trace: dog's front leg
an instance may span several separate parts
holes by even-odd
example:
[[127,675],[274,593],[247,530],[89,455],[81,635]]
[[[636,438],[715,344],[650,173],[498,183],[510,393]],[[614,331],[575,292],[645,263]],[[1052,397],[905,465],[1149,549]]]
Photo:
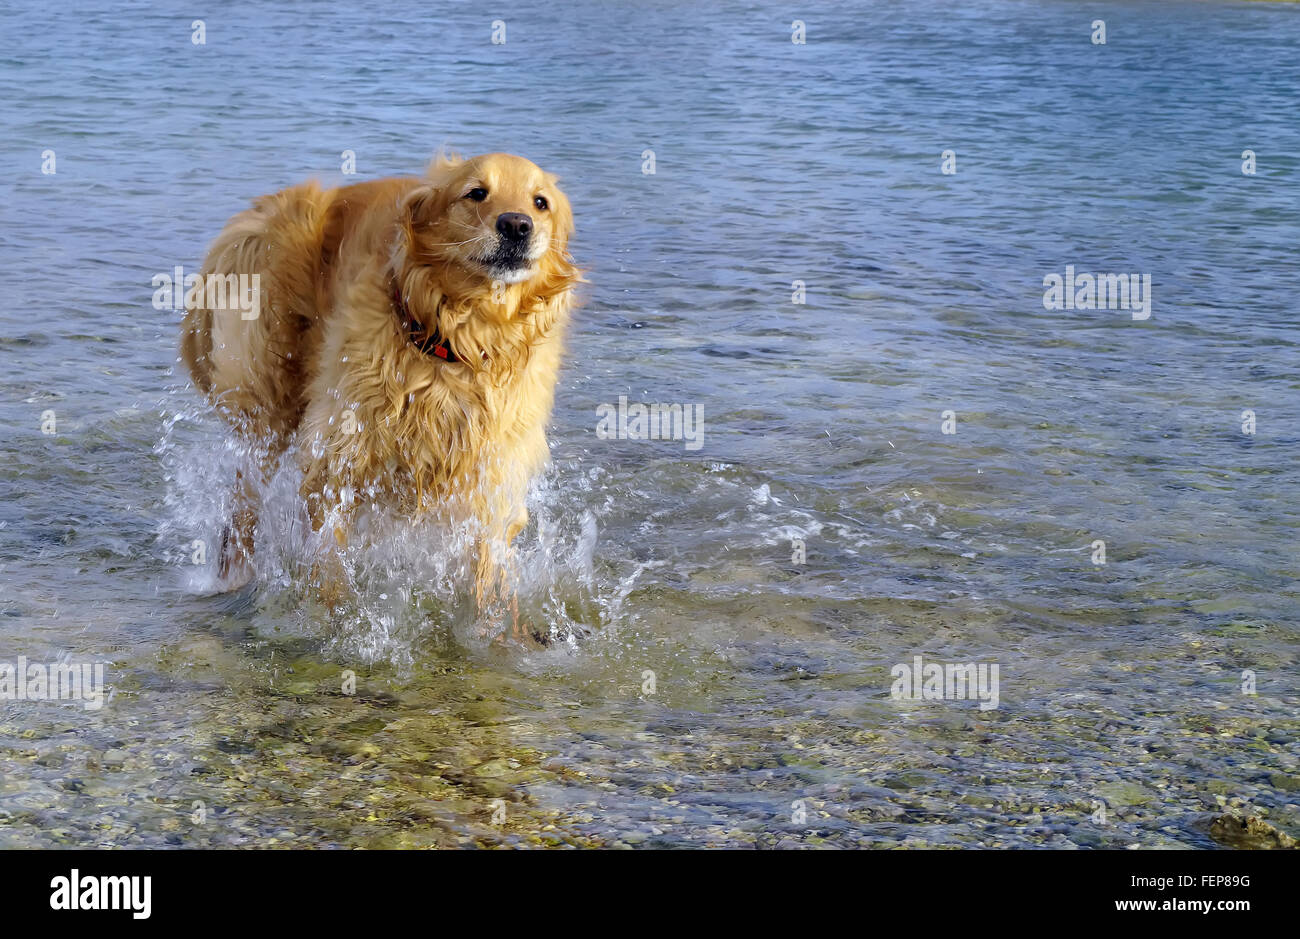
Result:
[[506,526],[496,526],[487,530],[500,533],[504,528],[504,537],[481,537],[478,541],[476,563],[476,597],[481,613],[500,622],[509,617],[509,637],[528,644],[547,645],[547,640],[544,634],[521,620],[516,585],[516,559],[512,541],[527,523],[528,513],[521,507]]
[[350,504],[344,503],[328,504],[323,493],[309,492],[304,484],[304,495],[312,530],[321,535],[318,545],[318,556],[311,569],[309,581],[318,602],[332,613],[339,609],[350,592],[348,574],[342,555],[348,544],[352,513]]
[[252,563],[262,492],[273,474],[280,449],[276,441],[271,441],[260,456],[246,455],[235,472],[235,480],[231,493],[230,521],[222,527],[221,543],[217,561],[217,575],[224,591],[235,591],[247,583],[255,576]]
[[242,470],[237,470],[235,484],[232,491],[232,508],[229,522],[222,527],[220,550],[217,561],[217,576],[223,590],[228,591],[238,590],[252,579],[253,573],[251,562],[258,516],[257,497]]

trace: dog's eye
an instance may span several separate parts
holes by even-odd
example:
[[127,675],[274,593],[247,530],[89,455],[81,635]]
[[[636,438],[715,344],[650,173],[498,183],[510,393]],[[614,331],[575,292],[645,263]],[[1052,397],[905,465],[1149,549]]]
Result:
[[549,204],[545,197],[539,195],[534,198],[534,203],[537,209],[544,211],[549,208]]
[[485,200],[488,194],[487,190],[480,187],[476,187],[468,192],[465,197],[477,202],[481,202]]

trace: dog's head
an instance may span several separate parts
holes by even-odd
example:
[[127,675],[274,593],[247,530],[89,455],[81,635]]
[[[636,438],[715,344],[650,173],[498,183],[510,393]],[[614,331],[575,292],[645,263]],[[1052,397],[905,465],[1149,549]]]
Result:
[[441,157],[429,168],[429,182],[407,194],[403,206],[407,222],[406,262],[440,265],[456,275],[455,279],[472,286],[477,280],[485,290],[496,284],[519,284],[538,278],[553,281],[561,271],[566,279],[577,276],[568,259],[567,248],[573,225],[570,206],[555,177],[524,158],[496,152],[466,160]]

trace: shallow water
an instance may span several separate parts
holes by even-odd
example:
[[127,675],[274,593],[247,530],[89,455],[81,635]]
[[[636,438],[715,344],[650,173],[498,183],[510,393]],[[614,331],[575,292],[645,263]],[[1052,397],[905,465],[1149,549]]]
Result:
[[[742,3],[395,9],[393,4],[230,4],[207,18],[206,46],[191,45],[190,17],[138,2],[52,12],[1,2],[0,101],[6,174],[0,258],[0,661],[105,663],[109,703],[0,700],[0,846],[248,845],[1212,846],[1207,820],[1224,811],[1250,812],[1298,835],[1297,541],[1300,386],[1295,335],[1300,7],[1287,3],[976,3],[799,4],[808,43],[790,43],[790,11]],[[208,596],[190,544],[215,537],[227,446],[175,364],[178,315],[152,308],[153,274],[197,265],[209,240],[250,197],[311,176],[341,182],[340,153],[355,150],[360,177],[413,173],[439,145],[519,152],[563,176],[580,226],[574,253],[590,274],[552,422],[553,468],[533,496],[535,524],[523,537],[526,611],[559,638],[547,652],[493,644],[480,637],[436,536],[397,528],[358,564],[365,587],[355,607],[332,619],[304,602],[288,501],[273,516],[255,590]],[[1151,274],[1153,314],[1044,309],[1043,276],[1066,269]],[[704,443],[598,439],[596,408],[619,399],[702,406]],[[925,661],[999,665],[1000,702],[893,700],[891,667]],[[493,18],[507,21],[507,43],[490,43]],[[943,150],[957,151],[957,174],[939,172]],[[1088,39],[1095,18],[1108,24],[1104,47]],[[1257,151],[1257,175],[1241,173],[1244,149]],[[56,151],[57,173],[40,173],[44,149]]]

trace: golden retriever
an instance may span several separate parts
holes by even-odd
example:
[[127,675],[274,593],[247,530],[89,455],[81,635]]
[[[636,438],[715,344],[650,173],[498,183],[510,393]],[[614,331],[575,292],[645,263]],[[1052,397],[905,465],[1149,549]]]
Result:
[[573,227],[571,208],[555,177],[522,157],[497,153],[467,159],[437,157],[422,178],[382,179],[326,190],[311,182],[262,197],[230,221],[212,246],[202,268],[201,279],[243,274],[261,287],[254,319],[236,310],[209,308],[202,289],[188,293],[180,353],[195,383],[256,455],[238,475],[218,565],[227,589],[247,582],[257,519],[258,493],[286,451],[296,452],[302,473],[301,491],[312,526],[345,544],[357,502],[380,504],[406,518],[431,513],[474,529],[477,598],[504,597],[509,544],[527,520],[525,497],[529,481],[549,458],[544,426],[550,415],[566,326],[581,276],[567,249]]

